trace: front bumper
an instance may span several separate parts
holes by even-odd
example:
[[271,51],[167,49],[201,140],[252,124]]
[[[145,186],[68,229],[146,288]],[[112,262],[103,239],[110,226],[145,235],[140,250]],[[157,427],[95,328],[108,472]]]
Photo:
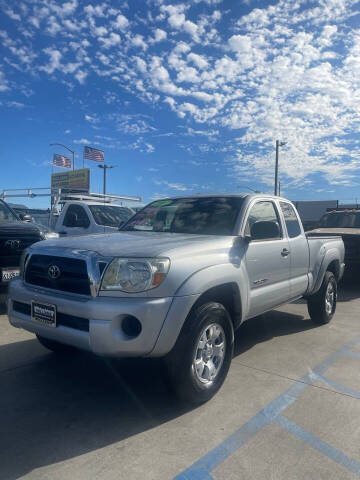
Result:
[[[191,307],[197,296],[154,298],[94,297],[85,297],[59,294],[29,287],[20,279],[12,281],[9,288],[8,307],[8,313],[9,321],[14,327],[21,328],[47,338],[104,356],[122,357],[143,356],[161,356],[170,351],[176,340],[184,321]],[[72,325],[59,325],[55,328],[32,320],[28,311],[32,301],[56,305],[57,312],[71,319],[75,317],[88,321],[88,329],[80,329],[76,327],[76,322]],[[142,328],[139,335],[135,337],[130,337],[123,332],[122,325],[123,319],[128,316],[136,317],[140,322]],[[17,301],[27,308],[19,311]]]

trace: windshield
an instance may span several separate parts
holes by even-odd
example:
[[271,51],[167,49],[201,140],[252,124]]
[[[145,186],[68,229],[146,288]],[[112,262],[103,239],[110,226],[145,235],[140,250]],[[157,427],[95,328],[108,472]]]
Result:
[[121,222],[125,222],[130,219],[133,214],[133,212],[130,208],[124,207],[105,205],[91,205],[89,207],[95,221],[98,225],[114,227],[119,227]]
[[238,213],[243,200],[241,197],[202,197],[200,198],[192,198],[159,200],[152,203],[147,206],[134,216],[121,230],[128,230],[180,233],[212,235],[233,235],[234,228]]
[[16,217],[16,216],[10,209],[6,204],[0,201],[0,222],[11,222],[20,220]]
[[323,216],[320,221],[319,225],[320,227],[339,228],[360,228],[360,212],[337,212],[335,213],[330,213]]

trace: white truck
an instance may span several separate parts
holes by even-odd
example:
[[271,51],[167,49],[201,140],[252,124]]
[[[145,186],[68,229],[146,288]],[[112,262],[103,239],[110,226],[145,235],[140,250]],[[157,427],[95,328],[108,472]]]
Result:
[[57,219],[53,230],[61,236],[70,235],[75,236],[99,233],[108,233],[118,231],[120,225],[130,219],[136,212],[129,207],[120,205],[100,203],[99,201],[67,201],[64,205]]
[[[41,224],[52,232],[54,232],[60,236],[75,236],[102,233],[118,232],[119,227],[127,221],[135,214],[136,210],[131,206],[134,204],[142,209],[143,206],[141,197],[110,194],[104,194],[89,192],[83,192],[75,190],[53,189],[48,187],[40,188],[9,189],[3,190],[0,194],[0,199],[4,200],[10,198],[24,197],[28,198],[43,197],[51,197],[51,208],[41,216]],[[30,221],[34,220],[30,216],[26,215],[28,218],[24,221]]]

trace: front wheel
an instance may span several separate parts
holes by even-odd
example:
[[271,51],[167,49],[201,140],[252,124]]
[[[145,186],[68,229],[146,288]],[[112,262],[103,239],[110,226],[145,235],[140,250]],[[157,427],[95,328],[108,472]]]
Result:
[[325,274],[321,287],[317,293],[308,298],[308,311],[311,318],[315,323],[322,324],[329,323],[335,313],[337,300],[337,283],[334,274],[328,271]]
[[187,402],[194,404],[199,404],[208,401],[221,387],[227,375],[231,362],[233,354],[234,336],[232,323],[229,314],[222,304],[214,302],[209,302],[195,309],[185,325],[173,349],[166,358],[165,362],[172,386],[178,397]]

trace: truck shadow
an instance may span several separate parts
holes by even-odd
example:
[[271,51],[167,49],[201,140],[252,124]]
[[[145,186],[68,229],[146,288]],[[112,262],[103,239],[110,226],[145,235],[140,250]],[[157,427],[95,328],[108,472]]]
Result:
[[[33,351],[36,347],[36,339],[0,346],[0,355],[2,349],[6,349],[4,355],[16,357],[18,365],[23,367],[0,371],[1,392],[0,399],[0,478],[15,480],[38,468],[50,465],[88,453],[110,445],[148,430],[184,414],[188,409],[175,400],[164,381],[157,361],[129,360],[113,363],[85,353],[81,353],[60,357],[46,352],[42,347],[38,347],[39,356],[33,363],[20,361],[22,351],[25,358],[27,350]],[[119,448],[119,463],[123,452]]]
[[237,356],[252,348],[255,345],[269,340],[275,337],[294,334],[319,327],[315,324],[307,317],[286,312],[278,311],[274,310],[243,323],[235,333],[234,356]]
[[338,294],[338,302],[345,302],[350,301],[356,299],[360,297],[360,278],[354,274],[345,273],[344,277],[339,285]]
[[[97,450],[146,431],[183,415],[191,409],[175,399],[164,378],[161,360],[127,359],[116,361],[105,360],[86,353],[80,353],[69,356],[57,356],[44,350],[35,339],[0,346],[0,359],[7,359],[0,374],[1,387],[0,404],[0,478],[14,480],[38,468],[64,461]],[[315,326],[300,316],[277,311],[269,313],[244,324],[236,336],[236,356],[257,344],[274,336],[289,335]],[[118,449],[119,460],[121,464],[122,449]]]

